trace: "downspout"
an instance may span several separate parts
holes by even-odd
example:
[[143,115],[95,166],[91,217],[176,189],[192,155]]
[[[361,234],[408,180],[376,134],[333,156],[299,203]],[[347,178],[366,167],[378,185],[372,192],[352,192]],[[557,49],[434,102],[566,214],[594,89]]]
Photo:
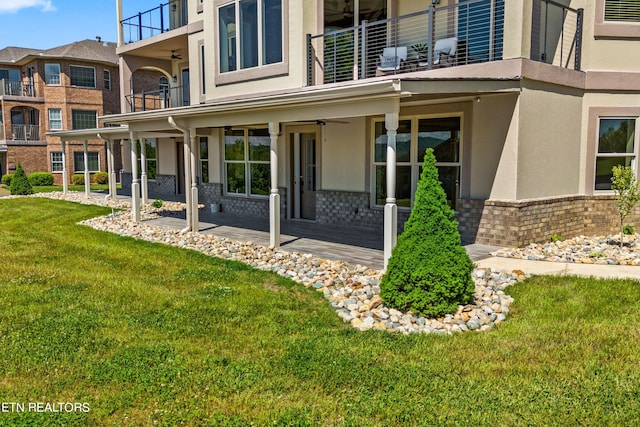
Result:
[[187,226],[180,231],[181,234],[191,231],[192,226],[191,215],[190,191],[187,191],[187,182],[190,181],[190,157],[186,146],[190,143],[189,132],[188,128],[179,124],[174,120],[173,116],[168,116],[168,122],[171,127],[183,133],[183,137],[185,173],[185,193]]

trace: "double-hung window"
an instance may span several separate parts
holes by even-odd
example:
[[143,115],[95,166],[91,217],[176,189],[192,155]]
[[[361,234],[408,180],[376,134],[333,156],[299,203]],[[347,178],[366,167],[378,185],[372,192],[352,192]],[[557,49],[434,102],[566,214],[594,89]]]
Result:
[[80,66],[70,65],[69,72],[70,80],[70,84],[73,86],[92,88],[96,88],[96,77],[95,68],[93,67]]
[[45,84],[50,85],[61,85],[61,79],[60,77],[61,73],[60,68],[60,64],[46,63],[45,66]]
[[62,116],[61,109],[59,108],[51,108],[48,110],[49,122],[49,129],[52,130],[62,130]]
[[110,70],[103,70],[104,88],[104,89],[109,90],[111,89],[111,75]]
[[200,164],[200,175],[202,183],[209,183],[209,162],[208,137],[200,137],[200,148],[199,152]]
[[595,171],[595,177],[594,190],[611,190],[612,186],[611,179],[613,175],[612,170],[614,166],[630,166],[637,175],[638,138],[636,130],[638,117],[600,117],[598,121],[598,138]]
[[90,110],[72,110],[72,129],[92,129],[97,127],[97,112]]
[[268,129],[258,129],[236,130],[230,129],[225,131],[224,163],[225,167],[225,190],[227,194],[234,194],[250,196],[268,196],[270,188],[270,137]]
[[[459,196],[461,128],[461,119],[458,115],[447,117],[416,117],[401,119],[397,130],[396,143],[396,180],[395,191],[396,203],[399,207],[410,208],[413,204],[413,199],[422,170],[424,156],[427,149],[433,148],[436,159],[436,165],[441,183],[451,207],[455,209],[456,203]],[[374,121],[373,173],[373,205],[384,206],[387,195],[386,182],[387,165],[387,136],[384,121]]]
[[[99,172],[99,159],[98,152],[88,152],[88,172]],[[74,169],[76,173],[85,171],[84,158],[84,151],[75,151],[74,154]]]
[[51,166],[51,171],[55,173],[58,172],[63,172],[63,159],[62,152],[51,152],[50,154]]
[[284,0],[236,0],[224,4],[217,9],[219,44],[219,61],[221,73],[264,66],[283,62],[283,4]]

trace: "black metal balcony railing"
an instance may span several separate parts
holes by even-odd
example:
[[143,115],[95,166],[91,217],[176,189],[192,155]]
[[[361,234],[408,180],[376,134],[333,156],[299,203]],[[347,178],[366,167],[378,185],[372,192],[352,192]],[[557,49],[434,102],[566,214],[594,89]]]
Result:
[[[364,21],[358,26],[307,37],[307,85],[332,83],[373,77],[377,75],[393,74],[502,60],[505,32],[521,31],[521,27],[515,28],[505,28],[504,9],[505,0],[469,0],[448,6],[436,7],[432,5],[426,10],[394,18],[373,22]],[[537,0],[533,2],[535,8],[532,29],[532,46],[531,59],[569,68],[580,69],[580,50],[582,26],[582,11],[569,8],[549,0]],[[403,60],[384,64],[385,56]]]
[[40,125],[30,125],[12,124],[12,139],[15,141],[35,141],[40,140]]
[[123,28],[126,42],[131,43],[139,41],[187,25],[188,21],[187,8],[187,0],[171,0],[166,3],[160,5],[154,8],[137,14],[128,18],[124,19],[120,22]]
[[0,95],[5,96],[14,96],[31,97],[35,97],[35,93],[34,86],[31,84],[22,83],[24,82],[17,80],[0,79]]
[[183,106],[185,105],[183,86],[175,86],[170,88],[151,91],[145,91],[138,93],[127,95],[125,97],[129,107],[129,112],[135,112],[155,110]]

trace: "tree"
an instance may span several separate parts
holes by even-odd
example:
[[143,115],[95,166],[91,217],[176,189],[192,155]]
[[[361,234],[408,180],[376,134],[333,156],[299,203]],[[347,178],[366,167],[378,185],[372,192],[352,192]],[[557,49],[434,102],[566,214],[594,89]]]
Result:
[[453,212],[447,202],[445,193],[439,181],[433,151],[430,147],[425,154],[423,169],[416,193],[414,206],[389,260],[387,269],[381,281],[381,297],[388,306],[404,311],[409,310],[428,316],[435,317],[456,311],[459,305],[472,303],[475,286],[471,276],[474,265],[463,247]]
[[617,165],[612,168],[613,175],[611,179],[612,181],[612,189],[616,197],[617,206],[620,219],[621,237],[620,242],[622,247],[623,237],[624,218],[629,215],[637,203],[640,199],[640,193],[638,190],[639,184],[630,166],[625,166]]
[[18,162],[16,170],[11,181],[10,187],[10,191],[12,195],[26,195],[33,194],[33,190],[23,169]]

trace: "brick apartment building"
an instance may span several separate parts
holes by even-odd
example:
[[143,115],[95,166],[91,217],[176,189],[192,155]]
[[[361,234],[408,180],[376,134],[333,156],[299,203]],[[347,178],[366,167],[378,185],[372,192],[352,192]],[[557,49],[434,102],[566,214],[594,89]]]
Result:
[[[62,183],[62,146],[58,138],[53,138],[46,135],[49,131],[98,128],[97,116],[120,112],[119,72],[116,44],[97,40],[85,40],[46,50],[12,47],[0,49],[0,175],[14,172],[19,162],[27,173],[42,171],[53,172],[56,184]],[[90,172],[105,171],[107,162],[105,142],[101,140],[89,140],[88,145],[88,165]],[[66,168],[73,173],[84,171],[83,141],[75,141],[66,145]],[[119,146],[115,149],[116,169],[121,169],[121,150]]]

